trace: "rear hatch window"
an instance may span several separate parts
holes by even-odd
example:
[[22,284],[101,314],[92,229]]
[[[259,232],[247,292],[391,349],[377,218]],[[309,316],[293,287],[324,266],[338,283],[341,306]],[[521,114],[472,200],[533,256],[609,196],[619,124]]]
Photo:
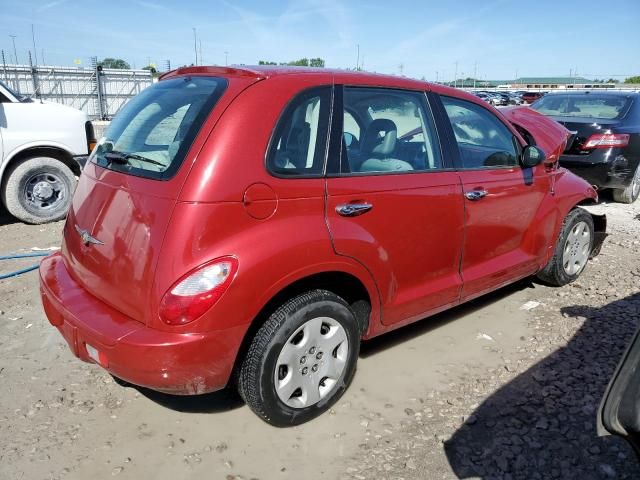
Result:
[[545,115],[556,117],[573,117],[603,119],[620,119],[625,115],[629,108],[631,101],[630,97],[621,96],[589,94],[590,95],[549,95],[542,98],[533,104],[532,108]]
[[144,90],[124,106],[111,123],[92,155],[92,161],[104,168],[142,177],[163,180],[171,178],[179,168],[202,124],[213,107],[222,95],[228,83],[222,78],[194,76],[163,80]]

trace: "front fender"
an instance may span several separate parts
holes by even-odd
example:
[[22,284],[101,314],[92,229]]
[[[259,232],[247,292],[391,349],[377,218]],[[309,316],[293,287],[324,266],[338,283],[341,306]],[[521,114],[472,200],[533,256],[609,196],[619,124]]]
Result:
[[[582,204],[597,202],[598,198],[596,190],[583,179],[563,168],[560,168],[551,173],[551,191],[544,201],[538,216],[541,224],[548,224],[551,228],[552,235],[548,239],[546,251],[542,258],[540,268],[544,267],[552,256],[565,218],[572,209]],[[596,241],[599,249],[606,236],[606,220],[594,218],[594,224],[596,228]]]

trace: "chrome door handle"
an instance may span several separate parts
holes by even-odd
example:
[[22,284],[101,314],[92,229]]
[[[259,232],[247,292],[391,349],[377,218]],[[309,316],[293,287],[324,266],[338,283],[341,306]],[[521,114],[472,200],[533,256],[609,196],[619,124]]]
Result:
[[350,217],[357,216],[361,215],[369,211],[373,208],[372,204],[364,202],[365,203],[352,203],[339,205],[336,207],[336,211],[339,215],[344,216]]
[[475,201],[479,200],[483,198],[488,195],[488,191],[484,190],[472,190],[474,191],[465,192],[465,196],[468,200]]

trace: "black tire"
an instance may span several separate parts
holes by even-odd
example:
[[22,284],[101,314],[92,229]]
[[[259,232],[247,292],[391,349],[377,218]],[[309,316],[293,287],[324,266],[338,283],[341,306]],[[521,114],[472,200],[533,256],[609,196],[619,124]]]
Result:
[[[253,339],[241,366],[238,378],[238,389],[241,396],[253,412],[269,424],[280,427],[299,425],[318,416],[330,408],[342,395],[348,387],[355,373],[360,344],[360,333],[355,316],[345,300],[326,290],[313,290],[291,299],[276,310],[260,328]],[[302,408],[294,408],[284,403],[277,394],[275,379],[277,359],[285,344],[300,327],[309,321],[320,317],[327,317],[338,322],[343,327],[347,337],[348,351],[346,363],[339,379],[328,393],[315,404]]]
[[548,263],[537,275],[540,280],[552,286],[562,286],[570,283],[576,280],[584,270],[586,264],[578,271],[573,274],[569,274],[565,269],[563,265],[563,259],[564,251],[569,234],[578,223],[583,222],[588,226],[590,235],[590,244],[588,249],[589,257],[593,249],[594,241],[594,223],[591,215],[582,208],[575,208],[569,212],[564,221],[555,247],[553,256]]
[[624,189],[614,189],[612,193],[613,198],[616,202],[620,203],[631,204],[635,202],[640,195],[640,164],[634,173],[634,176],[629,186]]
[[[8,167],[5,172],[2,190],[2,201],[9,212],[21,221],[32,224],[40,224],[60,220],[66,216],[76,184],[76,177],[70,168],[58,159],[49,157],[35,157],[25,159]],[[51,195],[41,200],[39,196],[34,196],[34,192],[38,188],[38,184],[44,185],[43,195]]]

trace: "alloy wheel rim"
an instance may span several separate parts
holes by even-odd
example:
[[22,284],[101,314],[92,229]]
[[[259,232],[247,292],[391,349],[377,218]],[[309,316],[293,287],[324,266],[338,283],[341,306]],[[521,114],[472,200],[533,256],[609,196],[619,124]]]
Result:
[[279,399],[288,406],[294,408],[304,408],[314,405],[332,393],[336,388],[346,368],[349,351],[347,335],[343,326],[334,319],[327,317],[317,317],[307,321],[302,325],[290,336],[281,349],[277,360],[274,374],[275,388]]
[[639,165],[634,174],[634,176],[632,182],[632,197],[635,199],[640,193],[640,167]]
[[586,222],[579,222],[571,229],[564,246],[562,264],[566,273],[573,276],[581,272],[586,265],[590,254],[591,234],[589,227]]

